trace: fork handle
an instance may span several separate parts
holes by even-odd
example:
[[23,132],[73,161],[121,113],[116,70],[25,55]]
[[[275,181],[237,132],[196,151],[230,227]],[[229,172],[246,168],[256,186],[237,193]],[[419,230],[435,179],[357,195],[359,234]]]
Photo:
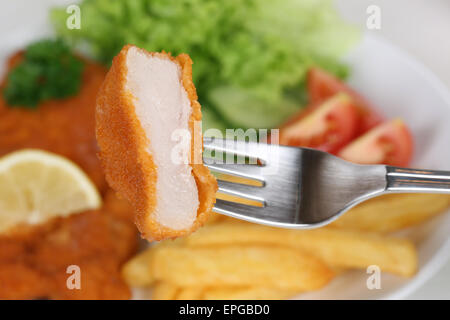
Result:
[[386,192],[425,193],[439,193],[450,194],[450,171],[440,171],[430,170],[414,169],[386,166],[386,177],[387,183],[386,188]]

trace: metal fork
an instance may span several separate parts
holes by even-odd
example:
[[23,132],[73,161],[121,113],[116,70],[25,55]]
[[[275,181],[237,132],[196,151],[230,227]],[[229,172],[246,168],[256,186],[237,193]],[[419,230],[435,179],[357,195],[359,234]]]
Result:
[[[307,148],[290,147],[260,143],[204,138],[204,162],[212,171],[222,174],[218,176],[219,193],[225,194],[257,202],[261,206],[256,206],[217,199],[213,212],[252,222],[277,227],[297,229],[305,229],[318,227],[328,224],[357,204],[374,197],[389,193],[450,193],[450,172],[418,169],[401,168],[382,165],[359,165],[348,162],[327,153]],[[223,163],[223,157],[205,156],[212,152],[216,154],[229,154],[258,160],[256,165]],[[232,182],[224,180],[224,175],[236,176],[251,181],[259,182],[260,186]]]

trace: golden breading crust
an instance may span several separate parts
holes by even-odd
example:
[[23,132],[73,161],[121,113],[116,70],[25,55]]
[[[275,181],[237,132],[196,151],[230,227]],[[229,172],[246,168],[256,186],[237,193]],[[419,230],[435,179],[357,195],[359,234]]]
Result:
[[[104,299],[111,300],[131,298],[131,290],[123,280],[120,271],[122,264],[137,252],[139,242],[136,229],[132,221],[133,210],[126,201],[117,198],[114,191],[108,189],[103,200],[103,206],[97,210],[83,212],[64,217],[57,217],[39,225],[22,225],[9,234],[0,234],[0,300],[7,299],[77,299],[87,300]],[[66,269],[71,265],[76,265],[80,267],[81,273],[81,288],[77,290],[68,289],[67,280],[69,276]]]
[[[198,190],[199,206],[194,224],[189,229],[176,230],[160,225],[155,219],[153,215],[156,205],[156,191],[157,169],[150,154],[145,150],[149,143],[141,124],[135,113],[132,94],[126,91],[127,71],[126,59],[128,50],[134,46],[126,45],[115,58],[97,97],[96,120],[96,130],[97,140],[101,150],[99,155],[105,172],[107,181],[113,189],[130,201],[134,206],[136,211],[135,222],[143,237],[151,241],[178,237],[189,234],[201,226],[207,221],[215,201],[215,194],[217,190],[217,183],[214,177],[203,164],[192,164],[192,170]],[[172,60],[179,65],[182,71],[182,82],[190,100],[192,109],[189,121],[189,128],[191,132],[191,159],[200,159],[203,148],[202,143],[194,142],[194,121],[202,121],[201,109],[192,79],[192,61],[187,54],[181,54],[175,58],[166,53],[150,53],[141,49],[137,49],[146,54]]]

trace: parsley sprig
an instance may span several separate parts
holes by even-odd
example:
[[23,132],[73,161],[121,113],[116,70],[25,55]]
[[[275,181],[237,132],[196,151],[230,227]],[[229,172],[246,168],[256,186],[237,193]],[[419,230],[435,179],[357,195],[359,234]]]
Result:
[[7,77],[6,85],[3,91],[4,98],[10,106],[22,107],[32,109],[37,108],[40,102],[51,99],[60,99],[75,95],[79,92],[81,84],[81,79],[83,68],[83,62],[71,52],[71,50],[60,40],[42,40],[32,44],[27,47],[22,61],[10,71]]

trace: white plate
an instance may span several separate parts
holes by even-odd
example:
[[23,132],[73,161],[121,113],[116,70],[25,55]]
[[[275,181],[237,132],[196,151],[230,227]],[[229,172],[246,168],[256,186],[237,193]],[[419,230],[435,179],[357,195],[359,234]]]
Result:
[[[446,89],[433,74],[407,54],[373,35],[366,35],[361,44],[346,58],[352,67],[351,85],[373,102],[386,117],[402,117],[413,131],[416,143],[414,167],[450,169],[450,151],[448,144],[450,133],[450,96]],[[450,254],[450,240],[448,234],[450,227],[450,214],[445,214],[407,233],[413,237],[418,245],[420,270],[413,279],[405,279],[385,274],[382,275],[382,288],[378,290],[368,290],[366,286],[367,273],[361,271],[353,271],[338,277],[323,290],[298,296],[305,299],[400,299],[411,293],[433,275],[446,261]],[[40,37],[47,35],[50,29],[46,22],[49,6],[71,1],[42,0],[38,1],[15,0],[0,3],[0,38],[3,42],[0,46],[0,75],[6,58],[14,50],[21,48],[29,42]]]
[[[349,84],[366,97],[388,118],[402,117],[411,129],[416,143],[413,166],[418,168],[441,169],[450,169],[450,151],[449,147],[450,129],[450,95],[445,86],[426,68],[406,53],[373,34],[366,34],[362,42],[346,59],[352,68]],[[403,233],[412,238],[417,243],[419,254],[419,272],[410,280],[386,274],[382,275],[380,290],[368,290],[365,282],[369,275],[362,271],[353,271],[340,276],[324,289],[316,292],[301,295],[297,298],[310,299],[402,299],[419,287],[442,267],[450,256],[450,215],[447,213]]]

